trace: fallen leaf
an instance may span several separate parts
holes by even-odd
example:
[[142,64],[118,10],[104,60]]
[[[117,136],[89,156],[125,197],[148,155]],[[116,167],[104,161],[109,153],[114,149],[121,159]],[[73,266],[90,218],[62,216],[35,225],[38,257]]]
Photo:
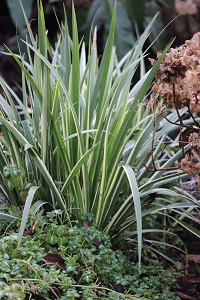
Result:
[[43,259],[47,264],[52,265],[57,265],[55,266],[61,269],[64,269],[65,267],[65,262],[63,258],[58,254],[50,253],[48,253]]
[[122,285],[120,284],[118,284],[114,283],[114,290],[120,293],[124,293],[124,289]]
[[23,235],[26,236],[31,236],[35,234],[35,231],[33,227],[31,227],[31,228],[25,231],[24,231]]
[[192,254],[188,255],[187,259],[188,257],[188,260],[193,261],[196,263],[200,264],[200,254]]
[[180,292],[174,292],[174,295],[179,297],[184,300],[197,300],[197,299],[187,295],[188,294],[184,294]]
[[197,284],[198,282],[200,285],[200,276],[187,276],[187,283],[193,283]]

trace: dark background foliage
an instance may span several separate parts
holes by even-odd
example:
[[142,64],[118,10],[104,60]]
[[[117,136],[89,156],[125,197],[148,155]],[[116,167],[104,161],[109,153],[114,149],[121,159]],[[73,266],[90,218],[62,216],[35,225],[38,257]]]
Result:
[[[122,57],[131,47],[135,40],[136,36],[142,32],[151,18],[159,11],[159,15],[155,23],[149,42],[155,39],[166,25],[167,27],[157,40],[152,50],[151,56],[155,56],[155,52],[163,49],[170,40],[176,37],[174,47],[183,44],[186,39],[190,39],[194,33],[199,30],[200,10],[195,14],[180,15],[176,18],[178,14],[175,9],[174,0],[161,0],[157,1],[147,0],[120,0],[118,4],[116,35],[116,43],[118,51],[118,58]],[[110,22],[114,0],[74,0],[74,5],[76,10],[78,26],[80,34],[80,38],[84,35],[89,40],[90,27],[95,17],[94,25],[97,25],[98,35],[98,44],[99,56],[102,53]],[[20,6],[16,0],[1,0],[0,19],[0,52],[4,51],[4,43],[16,53],[18,50],[18,42],[23,52],[23,45],[19,40],[25,38],[26,33]],[[46,23],[50,40],[53,44],[58,28],[58,23],[55,16],[56,15],[59,21],[63,19],[64,14],[63,5],[70,23],[72,0],[42,0],[46,17]],[[20,72],[14,61],[7,56],[0,54],[0,75],[10,84],[15,88],[16,83],[20,84]],[[37,0],[29,0],[31,1],[21,0],[24,6],[34,32],[37,33]],[[16,24],[18,24],[18,28],[16,30]]]

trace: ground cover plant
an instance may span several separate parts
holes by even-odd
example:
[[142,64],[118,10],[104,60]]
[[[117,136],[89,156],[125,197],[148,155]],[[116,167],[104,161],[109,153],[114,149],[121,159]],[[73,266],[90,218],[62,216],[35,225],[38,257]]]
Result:
[[[30,211],[44,215],[50,211],[58,208],[62,210],[62,217],[67,220],[67,230],[73,231],[80,226],[80,233],[92,230],[90,226],[91,218],[95,225],[97,237],[102,232],[109,235],[114,249],[126,248],[125,239],[132,248],[137,249],[137,274],[143,273],[142,256],[142,237],[148,233],[162,233],[162,244],[167,245],[166,237],[168,226],[179,223],[198,235],[196,230],[183,221],[184,216],[194,219],[190,212],[198,207],[198,201],[188,193],[181,190],[178,182],[188,176],[174,166],[182,156],[182,149],[179,150],[179,140],[169,136],[177,127],[177,123],[187,110],[181,109],[178,115],[175,110],[168,111],[167,120],[160,114],[160,103],[153,105],[146,101],[155,74],[170,45],[163,52],[149,72],[145,71],[143,59],[149,49],[143,50],[145,42],[149,35],[154,19],[148,25],[131,50],[119,61],[117,56],[114,41],[116,14],[116,5],[114,5],[110,31],[103,55],[98,58],[96,29],[92,27],[89,50],[85,48],[84,40],[79,42],[75,12],[72,8],[72,38],[68,32],[67,19],[65,24],[60,24],[60,31],[55,48],[50,45],[45,25],[43,9],[40,2],[38,13],[38,36],[34,37],[25,15],[29,35],[24,42],[27,48],[27,56],[15,54],[8,50],[22,69],[22,100],[1,77],[0,82],[3,92],[0,96],[0,167],[1,189],[5,197],[0,217],[8,222],[20,222],[19,232],[13,246],[19,249],[30,237],[23,237]],[[49,240],[59,246],[64,242],[66,237],[48,236]],[[162,255],[158,248],[152,246],[153,240],[145,238],[146,247]],[[161,228],[153,228],[152,221],[156,213],[161,219]],[[140,79],[135,85],[133,79],[138,66],[140,67]],[[191,124],[195,120],[189,116],[183,123]],[[12,204],[15,208],[15,214],[8,213]],[[152,160],[157,169],[152,170]],[[65,259],[67,261],[71,256],[70,252]],[[131,287],[127,284],[126,288],[132,292]],[[189,145],[185,145],[183,149],[188,150]],[[157,246],[161,241],[153,241]],[[21,210],[23,214],[19,218]]]
[[34,216],[30,216],[30,223],[35,223],[35,226],[30,227],[26,230],[20,247],[17,247],[18,237],[15,230],[10,230],[10,236],[5,235],[1,238],[0,255],[1,259],[0,268],[0,299],[88,299],[130,299],[134,300],[141,299],[179,299],[169,290],[177,288],[176,280],[170,271],[165,271],[157,260],[152,260],[150,265],[147,256],[143,263],[143,267],[140,276],[138,273],[138,265],[134,263],[121,251],[113,251],[111,243],[108,235],[98,230],[93,223],[88,221],[90,227],[80,227],[75,224],[71,227],[68,221],[60,222],[62,218],[62,210],[58,210],[47,213],[46,217]]

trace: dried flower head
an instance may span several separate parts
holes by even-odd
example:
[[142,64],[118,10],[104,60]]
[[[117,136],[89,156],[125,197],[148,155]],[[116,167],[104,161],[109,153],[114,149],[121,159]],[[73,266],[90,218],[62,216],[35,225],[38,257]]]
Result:
[[[152,89],[156,94],[157,96],[162,98],[164,103],[169,107],[176,107],[177,109],[185,107],[185,106],[189,108],[191,112],[200,113],[200,84],[199,86],[200,78],[200,31],[193,36],[191,40],[186,41],[184,45],[178,48],[171,48],[165,56],[160,66],[156,75],[157,80],[153,85]],[[151,63],[154,64],[155,60],[150,59]],[[159,58],[160,53],[156,54]]]
[[199,171],[200,171],[200,133],[194,132],[192,133],[191,133],[188,139],[189,144],[190,142],[191,147],[190,152],[185,155],[185,156],[178,165],[178,169],[179,168],[190,175]]
[[198,150],[197,150],[200,154],[200,132],[196,133],[198,132],[195,132],[191,133],[188,139],[188,141],[191,145],[192,148],[197,147],[198,147]]
[[178,11],[176,12],[180,14],[187,15],[196,14],[198,11],[198,1],[196,0],[175,0],[175,10]]
[[187,153],[185,156],[178,165],[179,168],[184,172],[190,175],[192,175],[192,174],[197,172],[200,171],[200,162],[196,162],[196,160],[194,156],[189,156]]

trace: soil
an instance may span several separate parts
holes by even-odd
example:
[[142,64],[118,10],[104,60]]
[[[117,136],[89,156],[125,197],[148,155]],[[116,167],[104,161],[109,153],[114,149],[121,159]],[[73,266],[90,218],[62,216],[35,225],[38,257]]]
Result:
[[[180,228],[177,233],[177,234],[185,244],[187,255],[180,255],[180,253],[173,253],[172,257],[174,260],[179,262],[179,266],[178,271],[181,271],[183,275],[178,279],[178,283],[181,287],[180,291],[175,293],[179,297],[184,300],[200,300],[200,238],[191,233],[187,230],[183,228]],[[191,223],[191,226],[195,227],[196,229],[200,230],[200,217],[200,213],[196,216],[199,221],[199,223]]]

